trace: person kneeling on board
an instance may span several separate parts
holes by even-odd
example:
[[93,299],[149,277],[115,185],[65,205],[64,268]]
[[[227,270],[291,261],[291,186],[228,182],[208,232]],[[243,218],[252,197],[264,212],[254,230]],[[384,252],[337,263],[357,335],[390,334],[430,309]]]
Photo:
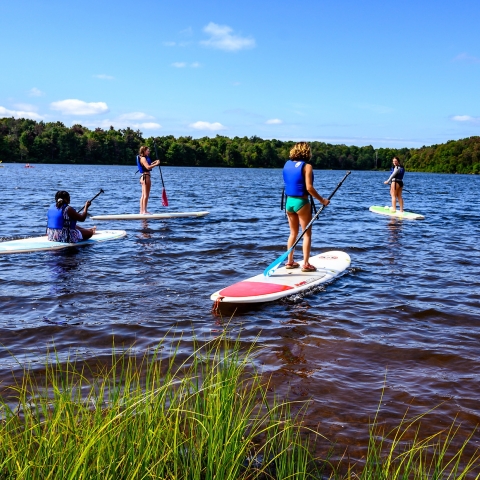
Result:
[[[286,163],[283,170],[284,185],[284,189],[286,197],[285,207],[290,227],[290,234],[288,239],[287,248],[290,249],[295,242],[299,231],[299,225],[304,230],[312,218],[312,205],[309,200],[309,195],[315,198],[321,203],[326,206],[331,202],[327,199],[323,198],[316,190],[313,185],[314,178],[313,169],[309,163],[312,155],[309,144],[305,142],[298,142],[290,151],[290,158]],[[309,264],[311,245],[311,228],[304,234],[303,241],[303,261],[302,272],[309,272],[317,270],[313,265]],[[298,268],[300,265],[293,260],[294,250],[288,256],[286,267],[288,269]]]
[[393,214],[396,210],[396,202],[398,198],[399,208],[400,206],[400,212],[403,213],[404,207],[402,194],[403,186],[403,178],[405,173],[405,169],[401,164],[397,156],[395,156],[392,160],[393,165],[392,165],[390,177],[383,183],[386,184],[391,183],[390,191],[392,204],[391,209],[390,209]]
[[96,226],[90,229],[81,228],[75,225],[77,221],[83,222],[86,219],[89,206],[92,205],[90,201],[86,201],[83,213],[78,213],[74,208],[69,205],[70,201],[70,196],[68,192],[64,191],[58,191],[55,196],[55,203],[51,205],[47,213],[48,222],[47,223],[47,232],[48,240],[51,241],[66,243],[77,243],[83,240],[87,240],[92,237],[96,230]]

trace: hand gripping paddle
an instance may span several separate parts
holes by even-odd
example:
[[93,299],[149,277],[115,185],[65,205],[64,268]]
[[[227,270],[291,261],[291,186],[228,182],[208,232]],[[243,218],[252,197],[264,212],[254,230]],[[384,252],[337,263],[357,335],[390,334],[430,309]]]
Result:
[[[89,200],[91,202],[104,192],[103,188],[102,190],[101,188],[100,190],[93,198]],[[84,210],[85,206],[84,206],[77,212],[80,213]]]

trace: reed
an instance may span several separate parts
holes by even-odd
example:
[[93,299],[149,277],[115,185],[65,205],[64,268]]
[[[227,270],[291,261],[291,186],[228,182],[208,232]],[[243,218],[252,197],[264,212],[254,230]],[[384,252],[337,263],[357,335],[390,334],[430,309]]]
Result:
[[336,465],[315,456],[318,441],[331,452],[331,444],[320,433],[305,426],[304,417],[308,404],[284,401],[268,393],[269,387],[253,367],[254,347],[242,353],[240,342],[231,340],[225,335],[209,342],[197,343],[194,352],[181,362],[178,348],[165,352],[163,344],[140,359],[130,352],[113,353],[109,366],[92,367],[74,360],[62,362],[54,355],[49,356],[42,374],[27,371],[10,386],[4,387],[0,403],[0,479],[202,479],[308,479],[312,478],[359,479],[430,479],[471,478],[478,465],[478,454],[465,459],[465,449],[471,437],[466,439],[463,448],[452,448],[452,440],[457,432],[453,426],[449,431],[423,439],[417,433],[409,444],[405,433],[418,427],[421,418],[405,419],[400,427],[384,434],[375,418],[370,434],[370,443],[367,458],[361,463],[349,465],[345,460]]

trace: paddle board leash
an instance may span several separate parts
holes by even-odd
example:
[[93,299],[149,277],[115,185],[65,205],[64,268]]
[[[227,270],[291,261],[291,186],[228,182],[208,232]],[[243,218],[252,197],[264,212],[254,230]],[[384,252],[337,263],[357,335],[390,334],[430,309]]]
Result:
[[[292,247],[279,257],[266,268],[263,273],[267,277],[271,275],[279,266],[282,263],[286,260],[289,254],[295,247],[303,237],[306,231],[312,226],[313,222],[317,219],[324,209],[326,205],[322,205],[318,212],[315,215],[292,246]],[[330,200],[341,186],[346,179],[351,173],[351,171],[348,171],[327,199]]]
[[[159,170],[161,178],[163,190],[162,191],[162,205],[165,207],[169,206],[168,205],[168,201],[165,188],[163,177],[160,165],[159,163]],[[158,161],[159,159],[156,143],[154,139],[154,146],[157,159]]]
[[[103,189],[99,189],[101,190],[91,199],[88,201],[92,202],[100,195],[104,193],[104,190]],[[84,210],[85,206],[84,206],[77,212],[80,213]]]

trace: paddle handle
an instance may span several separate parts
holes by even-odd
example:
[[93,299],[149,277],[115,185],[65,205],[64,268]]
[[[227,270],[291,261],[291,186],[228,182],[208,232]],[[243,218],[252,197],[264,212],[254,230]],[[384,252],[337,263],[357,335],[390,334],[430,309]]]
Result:
[[[159,158],[156,143],[154,139],[154,147],[157,161]],[[160,165],[159,163],[159,169],[162,183],[162,187],[165,188],[164,184],[163,177]]]
[[[325,206],[326,205],[322,205],[322,206],[309,223],[305,228],[301,234],[289,250],[290,251],[294,249],[296,245],[297,245],[304,235],[311,227],[314,222],[322,212],[324,210]],[[346,179],[351,173],[351,171],[348,171],[329,196],[328,199],[329,201],[332,198],[344,182]]]
[[[89,200],[91,202],[104,192],[103,188],[102,190],[101,188],[100,190],[93,198]],[[84,210],[85,206],[84,206],[77,212],[80,213]]]

